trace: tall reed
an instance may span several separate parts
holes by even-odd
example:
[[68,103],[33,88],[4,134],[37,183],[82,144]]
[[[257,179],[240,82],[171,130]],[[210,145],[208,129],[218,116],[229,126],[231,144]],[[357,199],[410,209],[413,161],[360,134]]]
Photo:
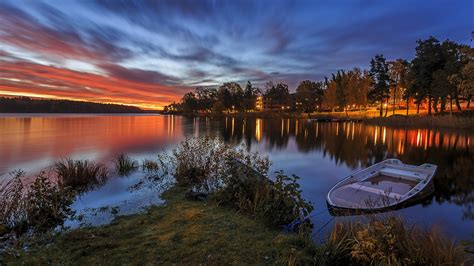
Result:
[[88,190],[98,186],[104,184],[107,179],[108,175],[108,171],[105,165],[99,163],[95,163],[85,160],[73,160],[70,158],[68,158],[55,163],[54,168],[57,175],[62,186],[69,187],[73,190],[80,193]]
[[121,176],[125,176],[138,169],[138,165],[137,161],[133,160],[129,156],[125,154],[121,154],[116,158],[115,162],[115,166],[116,170]]

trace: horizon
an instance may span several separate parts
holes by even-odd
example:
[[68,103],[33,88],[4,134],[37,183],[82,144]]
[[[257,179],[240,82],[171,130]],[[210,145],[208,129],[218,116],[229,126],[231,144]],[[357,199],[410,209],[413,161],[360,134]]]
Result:
[[214,87],[226,82],[236,82],[242,84],[248,80],[261,88],[266,81],[285,82],[293,90],[300,81],[308,79],[318,81],[340,69],[367,68],[370,60],[376,54],[384,54],[388,60],[403,58],[411,60],[414,56],[416,41],[433,36],[442,41],[448,39],[471,46],[473,1],[446,1],[391,3],[373,1],[368,5],[361,1],[346,3],[316,2],[222,1],[166,1],[134,2],[114,1],[92,2],[23,2],[5,1],[0,4],[0,96],[21,96],[128,105],[147,110],[161,109],[166,105],[179,100],[183,94],[197,87]]

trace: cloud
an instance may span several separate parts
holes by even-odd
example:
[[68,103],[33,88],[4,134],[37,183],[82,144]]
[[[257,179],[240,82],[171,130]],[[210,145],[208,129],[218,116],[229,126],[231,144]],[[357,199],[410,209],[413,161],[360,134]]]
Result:
[[448,38],[458,42],[468,43],[472,29],[472,1],[464,0],[448,3],[442,0],[401,2],[367,1],[338,2],[330,1],[285,1],[281,0],[241,1],[188,0],[138,1],[107,0],[103,1],[63,1],[60,6],[50,1],[21,2],[6,0],[0,4],[0,73],[2,91],[11,95],[35,94],[97,101],[101,100],[150,106],[161,106],[178,99],[183,92],[198,86],[215,86],[228,81],[245,82],[250,79],[256,86],[262,86],[269,80],[288,83],[293,90],[304,79],[320,80],[341,68],[367,67],[371,57],[381,52],[389,59],[413,57],[416,40],[432,35],[442,40]]
[[126,68],[119,65],[113,64],[103,64],[99,66],[107,72],[108,76],[112,78],[128,80],[129,81],[148,83],[156,84],[160,84],[172,86],[180,85],[182,80],[154,71],[150,71],[146,70]]
[[24,61],[0,61],[0,94],[8,94],[17,93],[17,95],[45,95],[58,97],[62,98],[100,102],[112,102],[135,105],[147,108],[157,108],[165,105],[170,102],[178,100],[184,89],[189,91],[189,88],[180,88],[162,85],[145,80],[134,80],[117,76],[105,76],[42,65]]
[[98,35],[91,36],[90,39],[86,39],[70,27],[66,28],[63,26],[68,23],[66,19],[56,23],[57,29],[48,27],[42,24],[31,16],[17,8],[6,6],[1,6],[0,11],[0,41],[10,45],[41,54],[45,57],[70,58],[71,59],[101,61],[107,60],[116,61],[126,58],[130,56],[130,52],[123,48],[115,46],[103,39]]

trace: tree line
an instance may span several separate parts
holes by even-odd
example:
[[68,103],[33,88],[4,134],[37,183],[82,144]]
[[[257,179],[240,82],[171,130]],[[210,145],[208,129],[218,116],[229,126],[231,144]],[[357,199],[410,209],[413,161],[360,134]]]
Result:
[[380,116],[387,115],[388,106],[401,106],[397,99],[403,100],[408,115],[410,102],[415,103],[418,113],[421,104],[426,102],[428,113],[445,112],[448,102],[452,110],[454,104],[458,110],[462,110],[460,101],[465,99],[469,108],[474,89],[474,49],[466,45],[459,44],[449,40],[441,42],[432,36],[424,40],[417,41],[416,52],[413,60],[399,59],[388,62],[382,54],[375,55],[370,62],[370,69],[366,70],[358,68],[347,70],[340,70],[321,81],[304,80],[297,87],[295,93],[291,95],[287,84],[268,82],[262,90],[248,81],[244,89],[236,82],[225,83],[218,87],[196,88],[194,92],[189,92],[184,95],[179,103],[174,103],[165,107],[165,111],[190,112],[221,112],[225,111],[246,112],[256,110],[257,96],[263,96],[266,101],[278,106],[292,105],[290,111],[296,111],[309,113],[320,110],[343,111],[362,109],[371,104],[377,106]]
[[137,107],[114,104],[105,104],[88,102],[72,101],[68,100],[34,99],[27,97],[10,98],[0,97],[0,113],[140,113],[144,111]]

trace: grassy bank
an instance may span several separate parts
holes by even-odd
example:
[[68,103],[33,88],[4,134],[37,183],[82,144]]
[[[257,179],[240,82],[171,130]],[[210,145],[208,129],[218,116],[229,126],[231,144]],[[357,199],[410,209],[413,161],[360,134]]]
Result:
[[205,202],[188,200],[184,198],[185,190],[180,188],[173,188],[162,195],[167,202],[164,206],[153,207],[144,214],[122,217],[107,226],[74,230],[52,238],[41,238],[28,252],[20,251],[15,256],[11,254],[5,255],[0,263],[37,264],[113,264],[126,263],[141,264],[145,263],[214,264],[241,264],[270,263],[285,264],[290,262],[313,263],[317,248],[308,239],[295,234],[285,234],[278,231],[269,229],[260,223],[229,209]]
[[346,265],[455,265],[470,264],[468,255],[437,231],[423,229],[406,225],[401,219],[393,218],[374,220],[368,223],[348,223],[336,224],[325,244],[316,245],[309,238],[296,234],[288,234],[270,228],[257,219],[252,219],[231,209],[219,206],[212,201],[193,201],[185,197],[186,188],[174,187],[163,194],[166,205],[153,207],[145,213],[129,216],[120,217],[110,224],[105,226],[72,230],[56,236],[41,236],[30,242],[29,251],[25,251],[19,248],[5,254],[0,260],[0,264],[125,264],[224,264],[275,264]]
[[463,128],[465,129],[474,128],[474,111],[464,111],[460,113],[454,113],[450,115],[447,113],[429,116],[424,113],[422,115],[412,111],[407,117],[404,110],[397,110],[397,112],[394,116],[390,111],[387,117],[378,117],[378,111],[352,111],[347,113],[343,112],[331,112],[313,113],[309,115],[305,113],[277,112],[259,112],[239,113],[217,114],[200,114],[194,113],[180,114],[187,116],[220,117],[251,118],[275,118],[316,119],[327,120],[336,119],[342,121],[352,121],[357,120],[369,124],[399,127],[413,127],[432,128],[436,127],[455,128]]
[[365,123],[372,124],[388,126],[401,127],[434,128],[438,128],[442,127],[446,128],[467,129],[474,128],[474,112],[470,112],[465,114],[449,115],[421,116],[405,116],[397,115],[386,117],[373,118],[364,120]]

